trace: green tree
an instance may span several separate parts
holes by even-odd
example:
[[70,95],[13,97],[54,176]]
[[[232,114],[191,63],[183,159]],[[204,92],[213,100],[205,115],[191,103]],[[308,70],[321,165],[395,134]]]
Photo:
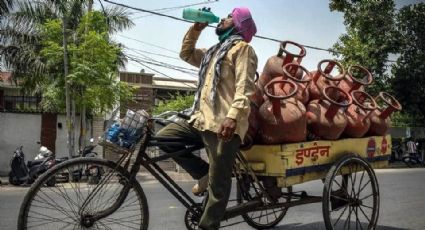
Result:
[[[105,22],[105,18],[101,12],[93,11],[84,16],[80,24],[76,29],[72,41],[68,44],[69,60],[69,74],[65,79],[69,86],[71,96],[75,102],[75,107],[74,111],[80,111],[82,132],[79,140],[80,146],[84,145],[85,137],[85,125],[87,110],[92,114],[99,114],[109,110],[120,101],[122,102],[128,100],[132,97],[132,92],[130,87],[126,84],[118,81],[117,76],[121,50],[119,45],[109,42],[108,28]],[[46,60],[46,68],[54,70],[63,63],[64,50],[62,44],[62,21],[57,19],[46,22],[43,27],[42,40],[41,58]],[[52,71],[44,76],[51,80],[46,80],[45,89],[43,91],[49,97],[43,97],[43,105],[47,109],[52,108],[65,108],[62,107],[65,96],[63,89],[64,82],[60,71]],[[61,87],[51,87],[52,85]]]
[[396,16],[395,7],[393,0],[370,1],[348,0],[330,0],[330,10],[344,13],[344,23],[346,26],[347,33],[340,36],[338,41],[332,48],[340,54],[336,54],[342,61],[345,66],[356,64],[364,66],[370,70],[374,77],[374,84],[368,89],[373,95],[380,91],[385,91],[389,89],[388,78],[388,65],[387,61],[389,54],[398,52],[398,37],[395,28],[395,20]]
[[[71,88],[75,92],[71,92],[70,82],[67,80],[76,79],[68,76],[74,74],[70,68],[75,68],[75,63],[69,63],[70,55],[68,52],[68,43],[78,44],[77,34],[87,30],[87,22],[83,30],[81,24],[84,16],[92,7],[93,1],[89,0],[43,0],[37,1],[23,0],[21,1],[16,1],[14,7],[6,17],[1,19],[0,30],[0,54],[7,69],[12,71],[15,79],[19,79],[26,91],[37,92],[35,91],[43,92],[45,96],[44,104],[51,107],[60,108],[55,106],[64,104],[66,109],[68,134],[69,154],[73,154],[74,150],[73,144],[74,132],[76,107],[74,97],[80,88]],[[58,51],[62,48],[63,60],[55,66],[51,62],[59,61],[59,59],[47,60],[48,55],[41,56],[41,51],[46,44],[43,44],[43,25],[50,20],[55,19],[62,21],[62,43],[56,43],[62,45],[55,47],[52,43],[50,49]],[[104,18],[102,23],[106,25],[107,31],[110,34],[129,27],[133,24],[128,18],[128,14],[123,8],[115,7],[103,9]],[[116,60],[116,69],[118,69],[118,65],[124,63],[123,55],[119,55],[120,59]],[[65,90],[65,105],[60,97],[62,95]],[[86,112],[84,105],[81,114],[84,119]],[[52,54],[60,54],[60,52],[53,52]],[[47,102],[48,98],[52,99]]]
[[[44,0],[37,1],[23,0],[14,2],[13,9],[10,13],[6,13],[1,17],[0,26],[0,54],[5,68],[13,73],[15,79],[19,79],[27,92],[36,92],[41,90],[38,86],[45,73],[50,71],[50,69],[45,69],[45,60],[41,60],[39,53],[41,48],[41,44],[42,40],[41,35],[41,26],[49,20],[55,19],[66,20],[66,35],[67,40],[72,39],[84,16],[87,12],[92,1],[86,0]],[[103,14],[106,18],[104,24],[108,26],[109,35],[133,26],[132,22],[128,17],[128,13],[125,9],[118,7],[104,8]],[[64,65],[62,61],[57,67],[56,72],[64,71]],[[124,64],[125,60],[121,54],[119,64]],[[2,1],[6,3],[10,1]]]
[[156,115],[168,111],[181,111],[191,107],[193,103],[194,99],[194,95],[186,95],[179,94],[171,96],[171,99],[165,101],[161,101],[153,110],[153,114]]
[[401,42],[400,49],[400,56],[392,69],[393,76],[392,83],[393,92],[403,106],[403,111],[411,115],[407,116],[416,121],[416,125],[425,125],[425,4],[423,3],[418,4],[406,6],[400,9],[397,19],[398,24],[397,28],[401,36],[399,38]]
[[[76,31],[75,36],[75,42],[69,44],[69,49],[70,73],[66,79],[70,85],[72,95],[76,102],[77,110],[81,111],[82,106],[88,107],[93,114],[99,114],[109,110],[119,101],[124,101],[129,100],[132,96],[131,89],[127,84],[119,82],[117,78],[117,68],[121,51],[119,45],[111,43],[108,39],[108,29],[104,22],[104,17],[102,13],[94,11],[84,16],[82,22]],[[63,82],[60,71],[54,71],[61,65],[63,60],[62,37],[62,22],[56,19],[48,21],[43,25],[42,42],[42,48],[40,52],[40,57],[46,61],[46,67],[52,71],[45,74],[45,84],[41,84],[45,93],[42,102],[45,109],[50,110],[59,108],[64,109],[63,102],[65,96],[63,90]]]

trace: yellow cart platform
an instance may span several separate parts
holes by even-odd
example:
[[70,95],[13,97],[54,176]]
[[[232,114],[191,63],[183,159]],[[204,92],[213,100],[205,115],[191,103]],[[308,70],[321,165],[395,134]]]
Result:
[[344,156],[348,154],[355,154],[368,161],[373,168],[382,168],[387,166],[391,151],[391,135],[384,136],[374,136],[362,138],[353,138],[330,141],[322,140],[290,144],[272,145],[255,145],[247,151],[242,151],[243,155],[248,162],[255,174],[259,176],[271,176],[277,178],[278,187],[287,187],[292,185],[314,180],[325,178],[327,173],[332,165]]
[[[248,150],[242,151],[238,154],[236,175],[240,177],[238,181],[238,200],[241,204],[246,201],[248,206],[262,199],[262,206],[241,216],[251,226],[257,229],[266,229],[274,226],[281,221],[290,207],[313,203],[321,202],[324,221],[326,229],[355,229],[351,225],[358,229],[375,229],[378,222],[380,198],[378,181],[373,169],[387,167],[391,152],[391,135],[360,138],[349,138],[332,141],[322,140],[290,144],[270,145],[254,145]],[[304,191],[295,191],[292,185],[300,184],[305,182],[319,179],[323,181],[323,196],[311,195]]]

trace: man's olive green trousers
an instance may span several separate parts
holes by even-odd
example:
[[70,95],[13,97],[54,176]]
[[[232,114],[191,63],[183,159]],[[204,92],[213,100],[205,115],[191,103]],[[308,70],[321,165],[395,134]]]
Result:
[[[241,141],[239,135],[234,135],[230,141],[225,142],[218,138],[216,133],[209,131],[199,131],[186,122],[170,123],[158,132],[156,136],[163,137],[176,137],[183,138],[190,143],[198,143],[203,144],[208,155],[209,159],[209,164],[197,156],[191,153],[172,158],[195,179],[199,179],[208,173],[209,177],[208,196],[206,207],[200,221],[199,227],[202,229],[215,230],[219,228],[220,222],[224,216],[224,212],[227,205],[231,189],[231,183],[232,169],[235,159],[236,153],[239,149]],[[168,146],[161,149],[167,152],[175,152],[182,149],[180,147]]]

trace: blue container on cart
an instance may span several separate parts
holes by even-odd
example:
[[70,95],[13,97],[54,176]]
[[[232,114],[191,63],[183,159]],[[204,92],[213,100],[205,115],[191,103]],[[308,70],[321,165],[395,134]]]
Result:
[[118,141],[118,137],[120,133],[121,129],[119,124],[118,123],[114,123],[108,130],[106,138],[109,141],[113,143],[117,143]]

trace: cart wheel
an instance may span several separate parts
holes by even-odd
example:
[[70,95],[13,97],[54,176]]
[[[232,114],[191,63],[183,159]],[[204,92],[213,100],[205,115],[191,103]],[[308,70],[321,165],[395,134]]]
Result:
[[[265,197],[262,193],[258,185],[248,175],[238,179],[237,194],[237,200],[238,204],[249,201],[257,199],[262,199],[265,209],[258,211],[253,211],[242,215],[243,218],[248,225],[256,229],[267,229],[272,228],[278,224],[279,224],[286,214],[288,209],[283,207],[279,208],[267,208],[267,205],[272,205],[278,203],[284,203],[290,201],[290,197],[281,195],[281,196],[272,202]],[[287,193],[290,194],[292,190],[289,186]]]
[[323,193],[323,212],[326,229],[375,229],[377,223],[379,212],[379,189],[377,179],[375,174],[368,162],[353,154],[344,157],[332,166],[326,177]]

